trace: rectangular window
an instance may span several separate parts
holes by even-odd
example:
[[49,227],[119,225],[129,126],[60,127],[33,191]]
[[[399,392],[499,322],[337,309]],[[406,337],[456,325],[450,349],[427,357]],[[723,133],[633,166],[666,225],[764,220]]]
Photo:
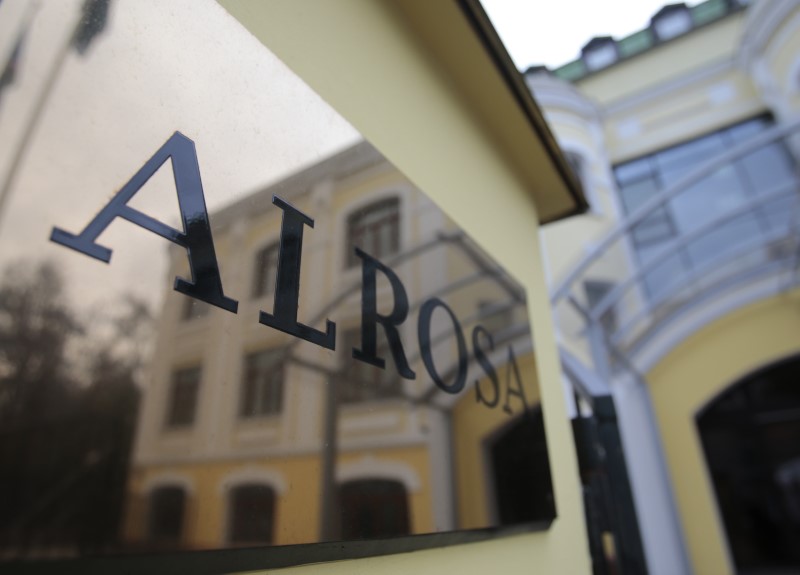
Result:
[[276,284],[278,260],[280,251],[280,244],[277,242],[263,248],[256,254],[253,287],[253,297],[256,298],[269,294],[274,293]]
[[[758,195],[774,191],[792,181],[793,167],[790,155],[783,145],[775,143],[730,161],[675,195],[662,206],[654,209],[631,229],[631,239],[641,263],[645,264],[658,254],[663,254],[666,246],[703,226],[712,219],[740,206]],[[696,169],[743,141],[769,128],[771,124],[769,117],[759,117],[617,166],[614,170],[623,207],[629,215]],[[644,278],[647,293],[652,297],[664,292],[668,285],[665,281],[681,277],[699,267],[711,264],[729,252],[782,224],[775,217],[781,210],[770,204],[763,204],[747,214],[722,223],[716,228],[701,234],[686,245],[685,249],[677,249],[665,256]]]
[[344,332],[341,342],[342,363],[347,366],[341,373],[338,388],[338,399],[340,403],[355,403],[401,397],[402,393],[402,384],[395,368],[383,329],[378,328],[378,357],[385,359],[387,369],[381,369],[377,367],[352,358],[352,348],[360,347],[361,337],[360,328]]
[[191,426],[194,422],[200,384],[201,368],[193,368],[178,370],[173,375],[166,423],[168,427],[182,427]]
[[209,311],[209,305],[204,302],[188,296],[184,296],[184,301],[181,313],[181,319],[184,321],[188,321],[207,316]]
[[353,267],[359,264],[360,260],[353,251],[353,246],[358,247],[373,257],[379,259],[398,253],[400,240],[399,227],[400,220],[399,209],[399,201],[396,197],[377,202],[358,210],[349,216],[348,221],[347,267]]
[[245,418],[260,417],[279,414],[282,410],[283,390],[283,365],[282,361],[283,349],[273,349],[250,354],[245,357],[240,408],[240,416]]

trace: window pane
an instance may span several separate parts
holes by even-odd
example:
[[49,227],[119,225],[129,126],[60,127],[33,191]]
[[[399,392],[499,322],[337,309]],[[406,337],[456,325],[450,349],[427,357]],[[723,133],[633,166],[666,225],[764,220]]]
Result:
[[182,532],[185,509],[185,493],[181,487],[163,487],[155,490],[150,497],[149,528],[149,538],[152,543],[161,544],[176,544],[180,542]]
[[666,241],[672,238],[675,233],[671,220],[665,209],[662,208],[655,211],[633,227],[632,232],[635,244],[640,246],[649,245]]
[[408,500],[405,488],[400,482],[384,480],[360,480],[346,483],[340,487],[341,535],[343,539],[358,539],[401,536],[410,534]]
[[655,265],[644,277],[644,281],[647,293],[654,299],[668,292],[671,288],[685,283],[686,269],[681,259],[677,254],[666,257],[661,263]]
[[255,260],[253,291],[253,297],[260,297],[264,295],[274,293],[277,277],[277,270],[280,246],[278,242],[260,250],[257,254]]
[[719,134],[713,134],[677,146],[656,154],[655,157],[657,165],[662,174],[663,180],[663,185],[667,186],[700,164],[725,150],[724,142]]
[[244,363],[240,412],[243,417],[255,417],[279,414],[282,410],[283,392],[283,350],[267,350],[251,354],[245,357]]
[[745,200],[745,193],[736,171],[730,164],[717,170],[710,176],[689,187],[673,198],[670,203],[679,231],[684,233],[691,231],[710,220],[741,205]]
[[275,507],[275,495],[273,490],[266,485],[254,484],[249,484],[233,488],[230,498],[230,525],[229,542],[237,544],[247,544],[264,545],[273,543],[273,530]]
[[355,403],[402,397],[402,382],[396,372],[391,352],[383,328],[377,327],[377,355],[385,360],[386,368],[382,369],[361,361],[351,361],[352,349],[356,348],[360,349],[361,343],[361,328],[345,331],[342,338],[342,364],[346,366],[338,382],[338,399],[340,403]]
[[200,368],[191,368],[178,371],[173,375],[170,404],[167,421],[168,427],[179,427],[192,425],[194,421],[198,395],[201,371]]
[[631,213],[655,196],[660,190],[655,178],[649,177],[620,187],[620,191],[626,213]]
[[750,214],[746,214],[738,218],[720,225],[695,240],[688,245],[688,251],[694,264],[698,266],[705,264],[711,264],[716,260],[724,258],[728,253],[754,240],[761,232],[756,218]]
[[625,163],[615,167],[615,175],[619,184],[625,184],[651,175],[652,171],[651,165],[652,161],[650,156]]
[[747,175],[748,181],[756,194],[773,191],[781,185],[792,181],[793,173],[793,166],[787,150],[781,144],[771,144],[741,158],[740,163]]
[[[348,245],[358,247],[373,257],[381,259],[396,253],[399,248],[399,201],[396,197],[375,203],[357,211],[348,218]],[[347,264],[351,267],[360,263],[360,259],[355,254],[350,246],[347,253]]]

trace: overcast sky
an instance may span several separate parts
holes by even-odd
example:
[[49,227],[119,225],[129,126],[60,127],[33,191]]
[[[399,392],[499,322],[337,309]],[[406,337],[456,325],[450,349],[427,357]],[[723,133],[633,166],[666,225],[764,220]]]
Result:
[[[611,36],[619,39],[647,26],[652,15],[666,4],[675,3],[668,0],[480,0],[500,35],[517,67],[522,71],[531,65],[546,64],[552,69],[575,59],[580,55],[580,50],[593,36]],[[687,3],[690,7],[701,2],[695,0]]]

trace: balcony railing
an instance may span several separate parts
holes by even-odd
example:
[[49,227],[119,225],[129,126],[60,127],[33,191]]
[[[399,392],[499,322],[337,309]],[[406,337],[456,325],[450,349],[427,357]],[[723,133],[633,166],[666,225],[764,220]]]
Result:
[[[735,163],[743,158],[755,161],[779,150],[788,159],[800,140],[800,121],[764,131],[704,163],[650,199],[610,230],[554,290],[551,297],[565,352],[591,366],[605,380],[622,368],[641,369],[640,360],[685,332],[686,326],[702,317],[713,318],[712,307],[720,313],[758,298],[788,290],[797,284],[800,259],[800,181],[795,160],[789,160],[790,168],[769,176],[770,184],[743,198],[731,193],[729,206],[709,206],[708,213],[702,213],[702,194],[712,192],[717,199],[729,197],[716,184],[736,174]],[[644,251],[636,245],[635,230],[650,218],[660,217],[681,201],[699,208],[691,217],[692,225]]]

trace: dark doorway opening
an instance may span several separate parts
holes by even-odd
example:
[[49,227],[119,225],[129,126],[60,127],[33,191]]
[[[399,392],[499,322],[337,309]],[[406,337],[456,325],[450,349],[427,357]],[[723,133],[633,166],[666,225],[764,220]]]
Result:
[[800,355],[763,368],[735,383],[708,405],[696,418],[719,509],[725,526],[729,549],[739,573],[796,573],[800,571]]
[[513,422],[496,437],[489,447],[490,458],[499,523],[505,525],[530,522],[551,521],[556,515],[542,411],[537,407],[526,412]]
[[407,493],[404,485],[397,481],[376,479],[350,481],[340,486],[340,507],[342,520],[341,531],[341,539],[352,540],[401,536],[410,534],[410,525]]

